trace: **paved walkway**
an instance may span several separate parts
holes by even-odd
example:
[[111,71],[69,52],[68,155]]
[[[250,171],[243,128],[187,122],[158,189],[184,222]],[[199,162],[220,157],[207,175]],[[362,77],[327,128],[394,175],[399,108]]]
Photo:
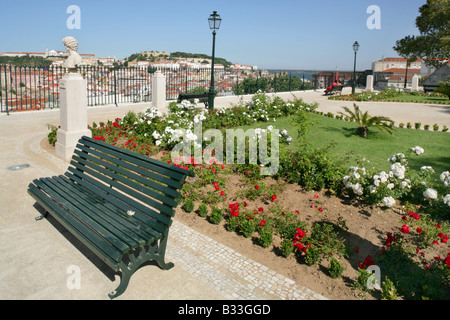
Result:
[[[2,246],[0,253],[0,299],[107,299],[107,292],[114,290],[120,281],[112,272],[87,251],[51,218],[37,222],[33,219],[41,213],[33,198],[27,194],[27,186],[33,179],[60,174],[65,171],[68,165],[47,152],[42,142],[48,134],[47,124],[59,124],[59,109],[49,111],[0,114],[0,211],[0,242]],[[167,272],[153,266],[144,267],[135,273],[126,292],[117,299],[210,300],[221,299],[265,299],[269,300],[284,299],[327,299],[305,287],[297,285],[290,279],[175,220],[171,230],[167,253],[168,261],[175,262],[175,267]],[[444,124],[450,127],[450,106],[413,105],[408,108],[399,104],[373,104],[366,106],[410,118],[403,120]],[[129,106],[89,108],[89,123],[122,117],[128,110],[143,111],[148,105],[137,104]],[[326,111],[336,107],[340,103],[327,103],[320,92],[305,92],[302,97],[308,102],[319,101],[321,110]],[[80,289],[69,289],[74,270],[80,270],[81,280]],[[20,164],[29,164],[27,169],[12,171],[7,168]],[[429,120],[423,120],[424,112]]]

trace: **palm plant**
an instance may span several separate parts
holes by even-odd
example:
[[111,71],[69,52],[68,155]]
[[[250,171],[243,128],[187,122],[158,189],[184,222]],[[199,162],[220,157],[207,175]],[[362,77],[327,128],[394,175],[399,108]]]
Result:
[[385,131],[392,134],[393,127],[394,121],[387,117],[381,116],[370,116],[367,111],[363,113],[355,103],[354,106],[354,111],[352,111],[347,107],[342,107],[347,113],[337,112],[347,117],[352,121],[355,121],[358,125],[357,130],[356,128],[356,133],[362,137],[366,138],[368,134],[369,127],[375,127],[381,131]]

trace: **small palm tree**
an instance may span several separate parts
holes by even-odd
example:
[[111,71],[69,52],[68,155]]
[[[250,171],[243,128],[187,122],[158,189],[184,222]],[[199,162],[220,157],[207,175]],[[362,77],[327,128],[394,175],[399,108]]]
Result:
[[392,134],[393,127],[394,121],[387,117],[381,116],[370,116],[367,111],[363,113],[355,103],[354,106],[354,111],[352,111],[347,107],[342,107],[347,113],[337,112],[347,117],[352,121],[355,121],[359,125],[356,130],[357,134],[365,138],[366,138],[368,133],[369,127],[375,127],[381,131],[385,131]]

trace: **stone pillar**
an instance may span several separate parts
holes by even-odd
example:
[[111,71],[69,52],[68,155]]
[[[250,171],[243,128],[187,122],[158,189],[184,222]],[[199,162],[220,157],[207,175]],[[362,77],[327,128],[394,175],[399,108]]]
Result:
[[166,100],[166,76],[164,75],[158,70],[152,76],[152,106],[158,108],[165,108]]
[[92,136],[91,130],[88,129],[87,116],[87,81],[78,73],[70,72],[65,74],[60,82],[60,127],[57,132],[57,140],[55,147],[56,156],[69,163],[76,145],[79,139],[83,136]]
[[414,76],[413,74],[412,80],[412,84],[411,91],[418,91],[419,89],[419,77],[416,73]]
[[373,79],[374,79],[373,75],[369,75],[367,76],[366,85],[366,91],[374,92],[372,91],[374,91],[373,86]]

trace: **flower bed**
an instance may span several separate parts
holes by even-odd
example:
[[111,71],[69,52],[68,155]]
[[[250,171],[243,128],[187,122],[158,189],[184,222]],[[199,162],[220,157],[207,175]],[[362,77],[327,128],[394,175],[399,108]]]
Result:
[[[315,106],[305,104],[300,100],[286,102],[278,98],[272,100],[260,92],[249,104],[209,111],[186,102],[171,105],[169,115],[164,115],[151,108],[140,114],[129,112],[124,117],[98,124],[93,124],[91,128],[94,138],[195,171],[197,176],[184,185],[179,201],[184,212],[182,219],[194,219],[198,217],[223,232],[235,234],[244,240],[253,241],[270,255],[272,250],[288,261],[294,260],[311,268],[321,265],[329,277],[346,288],[341,279],[344,273],[361,292],[369,292],[370,297],[391,299],[398,297],[412,299],[423,298],[440,299],[449,297],[448,287],[450,260],[447,240],[450,229],[447,217],[450,211],[449,172],[442,172],[439,182],[430,180],[430,168],[425,167],[418,173],[407,167],[407,157],[420,155],[424,150],[419,147],[410,148],[406,154],[398,153],[389,158],[386,171],[377,172],[364,168],[364,162],[351,166],[335,159],[327,148],[315,148],[306,143],[300,144],[292,151],[287,148],[292,139],[288,132],[280,127],[279,171],[273,176],[260,175],[261,164],[223,164],[217,161],[215,150],[208,150],[206,142],[202,142],[202,148],[209,158],[208,163],[199,163],[193,158],[173,157],[171,151],[181,140],[194,143],[197,139],[193,126],[201,121],[203,130],[232,128],[256,123],[260,123],[259,132],[272,133],[275,128],[263,124],[283,116],[291,116],[298,126],[300,140],[308,127],[308,111],[314,110]],[[357,218],[342,213],[337,198],[350,207],[357,206],[359,211],[371,210],[375,223],[363,227],[364,215],[359,212]],[[382,296],[369,285],[367,269],[373,265],[379,265],[385,276],[381,280]],[[363,245],[372,229],[376,230],[370,246]],[[329,199],[334,199],[334,204],[328,204]],[[385,239],[379,244],[380,237]],[[413,269],[416,273],[406,272]]]

